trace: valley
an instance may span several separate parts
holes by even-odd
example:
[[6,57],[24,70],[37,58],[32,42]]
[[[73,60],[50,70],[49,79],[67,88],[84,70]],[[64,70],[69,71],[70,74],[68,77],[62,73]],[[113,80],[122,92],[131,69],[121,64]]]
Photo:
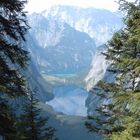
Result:
[[[77,7],[67,6],[56,6],[39,13],[34,13],[28,16],[29,22],[32,27],[29,32],[28,36],[27,47],[30,53],[33,64],[41,80],[40,85],[43,90],[39,90],[41,98],[40,99],[40,105],[44,112],[50,119],[49,123],[57,129],[57,134],[61,140],[86,140],[93,140],[97,140],[101,138],[95,134],[86,133],[88,132],[84,124],[86,120],[86,116],[93,113],[96,107],[100,100],[90,93],[91,89],[105,76],[107,67],[110,65],[100,53],[106,49],[103,44],[108,40],[109,40],[114,32],[122,27],[122,22],[119,14],[104,10],[92,8],[86,9],[81,9]],[[83,133],[83,135],[78,133],[75,134],[74,131],[79,131]],[[32,75],[33,78],[36,79],[36,75]],[[32,82],[37,86],[36,81]],[[67,135],[64,135],[64,130]],[[69,137],[68,131],[71,135]]]

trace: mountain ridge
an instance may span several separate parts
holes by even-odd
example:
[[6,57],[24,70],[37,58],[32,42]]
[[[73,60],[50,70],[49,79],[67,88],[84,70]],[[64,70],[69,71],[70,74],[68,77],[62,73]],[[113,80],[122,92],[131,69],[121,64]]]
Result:
[[[99,9],[93,8],[85,8],[87,9],[77,7],[69,6],[61,6],[57,5],[52,7],[48,10],[44,11],[41,13],[44,17],[48,18],[52,17],[57,20],[60,20],[68,24],[72,27],[80,31],[86,32],[90,37],[95,39],[97,47],[98,46],[103,44],[107,41],[106,40],[110,39],[113,33],[117,30],[121,28],[123,24],[121,18],[121,14],[117,12],[112,12],[108,10]],[[101,33],[103,37],[102,38],[100,37]],[[115,24],[116,23],[118,24]]]

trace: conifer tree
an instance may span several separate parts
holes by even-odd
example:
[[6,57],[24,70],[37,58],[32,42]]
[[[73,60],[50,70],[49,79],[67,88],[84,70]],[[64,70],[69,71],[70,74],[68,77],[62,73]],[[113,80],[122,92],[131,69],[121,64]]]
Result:
[[51,127],[47,127],[47,124],[48,118],[44,117],[43,116],[41,109],[37,106],[39,106],[39,102],[38,99],[35,98],[35,94],[34,93],[30,91],[28,97],[25,98],[23,106],[23,112],[21,116],[20,125],[19,125],[20,127],[21,135],[23,135],[23,139],[26,140],[56,140],[54,133],[55,129],[54,129]]
[[135,3],[123,1],[125,0],[120,0],[120,9],[125,13],[124,22],[124,27],[119,31],[114,34],[111,40],[107,43],[108,49],[105,54],[107,59],[111,61],[112,63],[108,71],[115,73],[115,79],[114,83],[106,83],[103,81],[99,81],[99,86],[104,92],[104,97],[108,104],[103,104],[96,109],[98,115],[89,117],[95,121],[92,124],[87,121],[86,125],[91,131],[98,132],[103,135],[108,139],[113,140],[136,140],[140,139],[140,130],[139,132],[140,124],[140,68],[140,1],[138,0]]
[[15,97],[20,95],[24,95],[26,94],[25,81],[22,74],[20,69],[25,67],[27,63],[28,58],[28,54],[25,50],[23,45],[22,45],[25,40],[25,34],[29,28],[27,24],[26,17],[26,13],[23,11],[26,0],[0,0],[0,136],[1,136],[6,140],[16,140],[16,121],[13,108],[8,105],[12,102],[12,97],[16,98]]
[[9,104],[7,100],[4,98],[0,96],[0,135],[3,139],[8,140],[16,140],[16,124],[15,126],[16,122],[15,115],[12,110],[12,109]]
[[24,5],[27,2],[24,0],[0,0],[0,91],[1,93],[5,93],[11,96],[20,95],[25,94],[25,89],[24,87],[25,81],[22,74],[20,73],[19,69],[25,67],[28,59],[28,54],[25,50],[23,46],[23,41],[25,41],[25,34],[29,28],[27,24],[25,11],[23,11]]

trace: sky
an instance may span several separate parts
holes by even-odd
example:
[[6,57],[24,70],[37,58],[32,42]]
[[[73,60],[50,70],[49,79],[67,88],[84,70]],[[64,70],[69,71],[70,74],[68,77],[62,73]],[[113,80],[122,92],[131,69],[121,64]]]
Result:
[[26,10],[30,13],[36,12],[40,12],[54,5],[71,5],[80,7],[84,8],[93,7],[101,9],[107,9],[111,11],[116,11],[118,8],[117,0],[28,0],[28,4],[26,6]]

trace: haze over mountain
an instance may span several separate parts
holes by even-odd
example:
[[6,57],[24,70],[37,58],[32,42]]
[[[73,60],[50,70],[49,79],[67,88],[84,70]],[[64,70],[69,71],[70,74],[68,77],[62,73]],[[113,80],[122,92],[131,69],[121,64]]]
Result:
[[[106,10],[96,9],[92,8],[84,9],[78,7],[66,6],[56,6],[49,9],[37,14],[37,13],[32,14],[28,17],[31,28],[28,37],[27,45],[29,49],[34,67],[31,68],[32,73],[32,77],[40,79],[39,83],[33,82],[37,85],[39,84],[43,91],[48,89],[50,94],[47,94],[47,92],[41,92],[40,96],[45,97],[46,101],[40,98],[41,104],[47,114],[51,118],[50,123],[53,124],[57,124],[55,126],[57,130],[58,136],[61,140],[86,140],[91,140],[94,136],[95,140],[100,139],[97,135],[92,135],[88,134],[86,129],[84,125],[85,117],[81,117],[87,115],[87,109],[89,114],[93,108],[90,105],[94,103],[94,109],[96,104],[95,100],[89,100],[95,97],[90,94],[88,94],[88,90],[95,86],[99,80],[103,78],[107,68],[108,64],[105,60],[104,56],[101,55],[100,52],[105,49],[102,45],[108,40],[109,40],[114,32],[122,27],[122,21],[119,14],[111,12]],[[64,128],[67,133],[72,134],[68,137],[63,133]],[[77,132],[81,130],[80,134],[78,133],[72,135],[73,132]],[[40,75],[37,78],[35,74]],[[33,71],[36,69],[36,74]],[[84,105],[86,100],[86,106]],[[73,126],[75,128],[73,131]]]
[[107,40],[111,38],[111,37],[114,32],[122,27],[122,22],[120,18],[121,15],[117,12],[113,12],[106,10],[97,9],[93,8],[88,8],[86,9],[78,7],[68,6],[54,6],[49,9],[42,12],[43,16],[44,16],[48,19],[53,18],[54,20],[63,22],[68,24],[72,27],[79,31],[87,33],[90,37],[94,39],[97,46],[104,44]]
[[38,63],[40,72],[48,74],[73,74],[84,71],[86,69],[87,69],[90,64],[92,60],[92,58],[95,53],[96,47],[93,39],[88,36],[89,35],[83,32],[80,32],[71,27],[66,23],[61,22],[57,20],[52,19],[48,19],[44,17],[40,14],[33,14],[29,19],[31,26],[32,24],[32,28],[30,31],[30,38],[29,43],[34,42],[36,47],[33,46],[35,45],[30,45],[30,49],[32,47],[31,51],[32,51],[33,56],[36,61],[36,63]]

